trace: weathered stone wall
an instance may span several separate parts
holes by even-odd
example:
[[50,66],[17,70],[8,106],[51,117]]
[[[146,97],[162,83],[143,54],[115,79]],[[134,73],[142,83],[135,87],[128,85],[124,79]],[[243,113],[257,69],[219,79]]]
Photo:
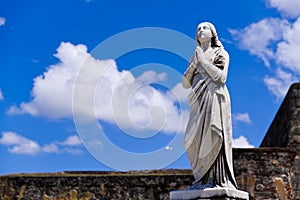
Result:
[[[169,199],[169,192],[175,190],[183,189],[189,186],[194,180],[190,170],[155,170],[151,171],[142,171],[119,173],[121,172],[73,172],[42,174],[23,174],[0,176],[0,200],[22,199],[67,200],[88,200],[93,199],[114,200],[153,200],[160,199],[165,200]],[[240,189],[244,190],[249,192],[251,199],[291,199],[292,194],[291,183],[291,170],[295,154],[287,149],[273,148],[261,148],[257,149],[234,149],[233,153],[234,159],[235,174]]]
[[290,88],[278,111],[265,136],[261,144],[261,147],[287,147],[296,149],[300,150],[300,92],[300,83],[294,83]]
[[290,88],[286,96],[275,117],[266,135],[261,144],[261,147],[286,147],[293,151],[297,152],[296,153],[293,166],[294,166],[291,170],[291,174],[292,190],[294,191],[293,196],[294,199],[300,199],[300,83],[294,83]]
[[[42,174],[24,175],[13,175],[0,177],[0,200],[23,199],[65,200],[88,200],[92,199],[111,200],[125,200],[129,199],[134,200],[151,200],[156,199],[169,200],[169,193],[171,190],[182,189],[188,186],[192,178],[189,170],[178,171],[171,170],[169,171],[142,171],[138,172],[118,173],[111,172],[71,173]],[[181,175],[173,175],[178,173]]]
[[239,187],[239,189],[249,192],[250,198],[253,199],[293,199],[292,196],[293,195],[291,179],[291,170],[294,164],[295,152],[291,151],[287,148],[256,148],[252,149],[236,149],[233,151],[235,174]]

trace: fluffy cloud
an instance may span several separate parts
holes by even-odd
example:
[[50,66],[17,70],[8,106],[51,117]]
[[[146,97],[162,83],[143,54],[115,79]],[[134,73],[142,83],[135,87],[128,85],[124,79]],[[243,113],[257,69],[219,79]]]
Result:
[[238,44],[241,49],[248,50],[251,54],[256,56],[263,60],[266,66],[270,67],[270,59],[275,59],[275,52],[272,46],[277,42],[283,38],[284,31],[290,27],[290,25],[287,20],[285,20],[274,18],[268,18],[252,24],[240,30],[231,29],[229,30],[233,37],[238,43]]
[[42,149],[43,152],[48,153],[62,153],[66,152],[72,154],[82,154],[82,151],[80,147],[82,143],[77,135],[72,135],[68,137],[63,141],[56,141],[49,144],[44,145]]
[[8,114],[21,114],[26,113],[30,114],[34,116],[46,116],[52,118],[59,118],[70,117],[72,114],[72,96],[73,86],[75,81],[76,75],[80,66],[84,61],[88,55],[86,54],[87,48],[83,45],[79,45],[75,46],[69,43],[61,43],[60,47],[57,49],[57,53],[55,55],[61,62],[56,65],[51,65],[48,69],[44,74],[39,76],[34,79],[34,85],[31,93],[33,97],[32,101],[26,102],[21,103],[19,108],[14,106],[9,109]]
[[137,81],[142,82],[140,83],[157,82],[162,81],[166,79],[167,78],[167,74],[166,73],[162,73],[158,74],[154,71],[147,71],[145,72],[137,78]]
[[64,153],[64,152],[72,154],[77,154],[82,153],[82,151],[80,147],[81,143],[78,137],[74,135],[70,136],[64,141],[60,142],[56,141],[49,144],[41,145],[37,142],[33,140],[24,137],[14,132],[3,132],[1,137],[0,140],[0,144],[3,145],[8,146],[8,150],[10,153],[28,155],[35,155],[39,153]]
[[247,138],[242,135],[241,136],[235,139],[233,139],[233,147],[236,148],[254,148],[254,146],[249,143],[247,139]]
[[3,100],[4,100],[4,98],[1,88],[0,90],[0,101]]
[[81,145],[81,142],[78,136],[74,135],[70,136],[64,141],[62,142],[57,142],[58,144],[68,146],[76,146]]
[[4,145],[9,146],[9,147],[8,151],[12,153],[18,154],[22,154],[33,155],[37,154],[41,149],[40,145],[36,142],[32,140],[26,138],[13,132],[4,132],[3,134],[2,132],[2,137],[0,140],[0,144]]
[[4,17],[0,17],[0,27],[4,25],[6,22],[6,18]]
[[42,151],[46,153],[58,153],[59,151],[59,149],[57,145],[53,143],[49,143],[51,144],[47,144],[43,146]]
[[300,58],[299,53],[300,39],[299,34],[300,36],[300,16],[292,25],[292,26],[284,31],[283,39],[282,41],[278,43],[277,47],[276,58],[277,63],[282,65],[286,68],[299,75],[300,75]]
[[250,117],[248,113],[237,113],[232,115],[234,123],[235,122],[242,122],[247,124],[251,124],[252,123]]
[[266,0],[267,5],[278,10],[283,17],[280,19],[268,18],[260,20],[259,22],[253,23],[246,27],[240,30],[230,30],[233,37],[236,38],[239,43],[240,48],[247,50],[252,54],[262,59],[266,66],[270,67],[270,61],[275,61],[271,69],[273,75],[266,75],[264,78],[264,82],[271,94],[275,95],[277,99],[283,98],[291,84],[300,80],[300,59],[298,51],[300,44],[300,9],[299,11],[300,4],[300,0]]
[[267,2],[269,6],[277,9],[284,17],[288,17],[295,18],[299,16],[300,16],[300,0],[267,0]]
[[[85,45],[74,45],[70,43],[62,42],[58,48],[55,56],[60,60],[57,64],[49,66],[46,72],[34,79],[34,85],[31,92],[32,96],[32,100],[28,102],[23,102],[18,106],[13,106],[6,112],[9,114],[22,114],[27,113],[36,116],[43,116],[56,119],[72,117],[72,102],[73,98],[81,102],[77,111],[81,114],[88,115],[94,115],[100,120],[111,123],[117,123],[121,128],[139,130],[143,129],[156,130],[161,130],[167,133],[176,132],[178,128],[174,124],[179,125],[179,131],[184,131],[188,116],[188,111],[177,109],[175,97],[166,92],[157,89],[147,82],[158,82],[166,79],[168,74],[162,73],[157,73],[153,71],[147,71],[138,77],[134,77],[130,71],[119,71],[115,61],[111,60],[100,60],[96,59],[88,53]],[[173,92],[182,99],[183,91],[176,85]],[[94,96],[95,101],[93,106],[93,110],[90,109],[91,105],[85,99],[91,96]],[[79,95],[73,96],[74,84],[78,84],[76,88],[81,88]]]
[[286,72],[279,68],[278,68],[275,73],[275,76],[266,76],[264,79],[264,81],[269,91],[276,96],[278,100],[282,97],[286,95],[287,91],[291,84],[298,81],[297,77],[296,77],[291,73]]
[[168,94],[170,98],[174,98],[174,101],[178,101],[183,103],[188,101],[188,95],[191,91],[191,89],[187,89],[183,88],[182,84],[180,83],[179,83],[175,85]]
[[[300,17],[293,22],[288,21],[287,19],[271,18],[263,19],[240,30],[230,30],[232,35],[239,43],[239,47],[246,50],[263,60],[264,64],[269,67],[273,75],[266,75],[264,78],[264,82],[271,94],[273,94],[278,99],[282,98],[286,93],[291,84],[300,80],[300,58],[298,55],[298,49],[300,45]],[[298,6],[294,6],[294,1],[284,1],[270,0],[269,3],[271,6],[283,11],[288,14],[295,16],[299,16],[299,9],[298,9],[298,14],[292,9]],[[275,62],[270,66],[271,61]],[[299,3],[299,1],[295,2],[295,3]]]

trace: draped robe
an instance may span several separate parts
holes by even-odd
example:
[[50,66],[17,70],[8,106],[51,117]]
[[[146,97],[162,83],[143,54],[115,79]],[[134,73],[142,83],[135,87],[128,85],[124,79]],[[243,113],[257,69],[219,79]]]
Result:
[[[192,87],[192,90],[188,97],[190,104],[190,117],[187,126],[185,135],[184,144],[193,172],[195,179],[194,186],[205,188],[208,187],[229,187],[236,188],[236,183],[233,172],[232,151],[232,127],[231,118],[230,97],[225,82],[226,82],[229,63],[229,56],[223,47],[213,47],[210,51],[205,53],[209,61],[208,65],[197,63],[191,63],[184,75],[182,84],[186,88]],[[191,64],[196,65],[195,69],[191,69]]]

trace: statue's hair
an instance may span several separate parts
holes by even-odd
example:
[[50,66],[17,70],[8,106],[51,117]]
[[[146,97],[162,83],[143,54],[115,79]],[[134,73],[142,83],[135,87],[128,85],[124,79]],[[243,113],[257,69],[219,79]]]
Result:
[[[208,22],[203,22],[199,24],[205,23],[203,24],[205,24],[209,26],[212,33],[211,43],[211,47],[223,47],[222,43],[219,41],[215,26],[212,23]],[[197,41],[200,45],[200,42],[197,36],[196,34],[196,36]]]

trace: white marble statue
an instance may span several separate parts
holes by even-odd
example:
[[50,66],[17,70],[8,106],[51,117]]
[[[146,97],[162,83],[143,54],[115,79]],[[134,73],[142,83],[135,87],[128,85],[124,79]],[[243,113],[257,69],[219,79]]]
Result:
[[196,36],[196,46],[194,54],[183,77],[182,82],[184,88],[188,88],[192,87],[192,91],[188,96],[190,103],[190,117],[187,125],[184,144],[192,168],[195,181],[190,189],[199,189],[220,187],[236,189],[237,185],[234,177],[232,155],[232,130],[230,100],[229,94],[225,84],[227,77],[229,62],[229,56],[218,39],[217,33],[215,27],[209,21],[198,24]]

